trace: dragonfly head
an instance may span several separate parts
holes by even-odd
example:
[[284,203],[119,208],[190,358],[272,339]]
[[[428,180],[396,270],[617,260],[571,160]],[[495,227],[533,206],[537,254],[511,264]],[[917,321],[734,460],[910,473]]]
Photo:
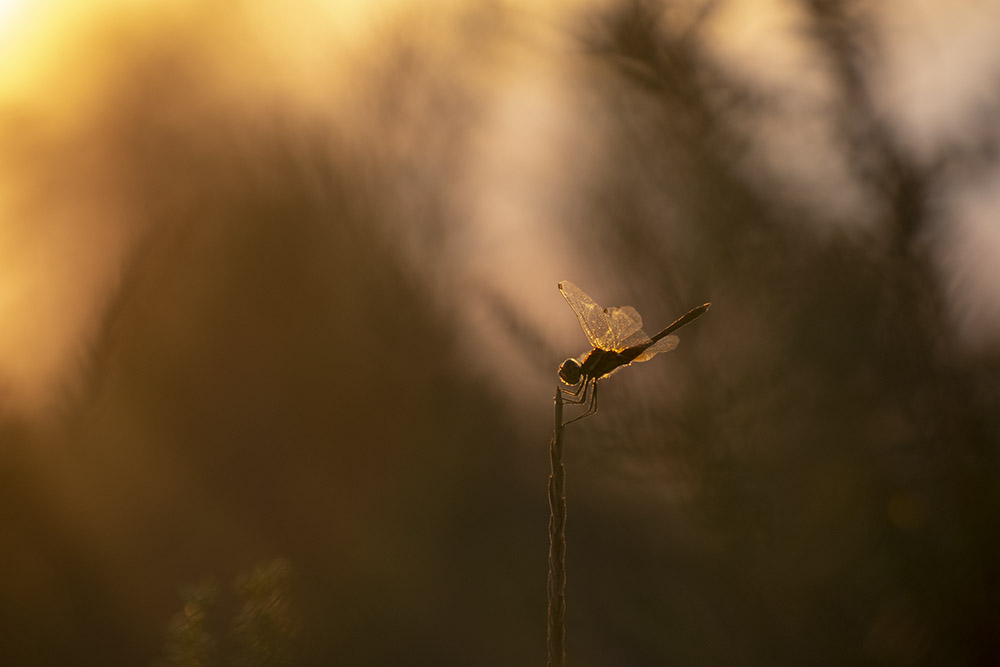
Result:
[[568,385],[575,385],[580,382],[582,375],[581,365],[577,360],[570,358],[563,362],[559,369],[558,373],[561,380]]

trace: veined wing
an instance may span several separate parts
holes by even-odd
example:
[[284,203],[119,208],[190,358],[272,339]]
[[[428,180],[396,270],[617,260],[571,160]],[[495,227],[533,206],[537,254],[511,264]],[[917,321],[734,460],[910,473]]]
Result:
[[679,342],[679,338],[675,335],[669,335],[653,344],[645,350],[633,361],[640,362],[647,361],[659,353],[668,352],[676,348]]
[[603,308],[582,290],[570,281],[561,281],[558,285],[560,291],[576,315],[591,345],[596,348],[619,351],[638,343],[648,341],[650,337],[642,331],[642,319],[639,313],[631,306]]
[[559,290],[576,315],[589,342],[594,348],[610,349],[609,346],[615,342],[612,338],[613,326],[607,310],[603,308],[584,292],[570,281],[560,281],[558,285]]
[[642,329],[642,318],[636,309],[630,306],[610,307],[605,310],[611,324],[611,332],[608,337],[608,349],[620,351],[637,344],[648,342],[650,338]]
[[620,310],[629,311],[632,321],[632,326],[621,326],[619,330],[619,337],[616,348],[619,351],[647,343],[651,342],[651,338],[642,328],[642,319],[638,312],[633,308],[629,307],[624,307]]

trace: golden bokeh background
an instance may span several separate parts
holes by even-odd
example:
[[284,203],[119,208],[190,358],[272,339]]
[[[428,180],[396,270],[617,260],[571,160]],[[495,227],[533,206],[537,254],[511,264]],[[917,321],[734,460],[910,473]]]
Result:
[[587,344],[554,285],[570,278],[604,305],[633,304],[653,331],[704,300],[714,308],[682,334],[679,349],[604,382],[599,414],[568,429],[568,660],[575,665],[847,665],[994,664],[1000,657],[997,448],[1000,443],[1000,210],[996,75],[1000,72],[1000,2],[569,0],[562,2],[335,2],[53,0],[0,6],[0,665],[206,664],[505,665],[541,662],[545,647],[546,481],[555,368]]

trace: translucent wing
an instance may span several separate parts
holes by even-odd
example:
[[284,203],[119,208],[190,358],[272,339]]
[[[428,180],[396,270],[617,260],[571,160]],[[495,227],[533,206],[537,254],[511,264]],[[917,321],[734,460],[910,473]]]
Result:
[[610,307],[605,310],[611,322],[612,331],[609,342],[609,349],[619,351],[636,344],[647,342],[650,338],[642,329],[642,319],[639,313],[632,306]]
[[647,361],[659,353],[671,351],[677,347],[679,340],[676,335],[669,335],[655,343],[648,348],[634,360],[637,362],[642,362]]
[[610,350],[620,350],[649,340],[649,336],[642,331],[642,318],[635,308],[628,306],[603,308],[584,292],[570,281],[559,282],[559,290],[576,314],[589,341],[593,347]]
[[630,307],[625,307],[621,310],[631,311],[633,318],[633,326],[627,327],[623,326],[619,331],[619,338],[615,349],[622,350],[649,342],[651,338],[641,327],[642,323],[641,317],[635,309]]
[[588,340],[594,348],[612,349],[615,342],[614,335],[614,327],[610,315],[615,309],[606,310],[599,305],[583,291],[570,281],[563,281],[557,284],[560,291],[578,318]]

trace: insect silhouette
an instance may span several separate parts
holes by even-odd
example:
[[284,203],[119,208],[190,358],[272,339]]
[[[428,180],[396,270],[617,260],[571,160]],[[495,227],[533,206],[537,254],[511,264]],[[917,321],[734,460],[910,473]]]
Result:
[[579,357],[567,359],[559,368],[559,378],[572,389],[560,388],[566,403],[589,406],[583,414],[562,424],[566,425],[597,413],[597,382],[633,362],[647,362],[657,354],[675,349],[680,339],[672,333],[706,313],[712,304],[706,303],[693,309],[652,337],[642,330],[642,318],[636,309],[630,306],[603,308],[582,290],[570,281],[561,281],[558,285],[559,290],[576,315],[592,349]]

